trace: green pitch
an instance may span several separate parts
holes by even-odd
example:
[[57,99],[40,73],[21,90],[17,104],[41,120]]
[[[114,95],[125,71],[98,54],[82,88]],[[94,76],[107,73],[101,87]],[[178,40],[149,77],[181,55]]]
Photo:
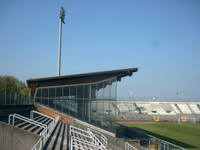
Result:
[[167,141],[183,147],[190,150],[200,150],[200,125],[186,124],[128,124],[124,123],[122,124],[131,127],[137,128],[141,130],[145,131],[149,134],[157,137]]

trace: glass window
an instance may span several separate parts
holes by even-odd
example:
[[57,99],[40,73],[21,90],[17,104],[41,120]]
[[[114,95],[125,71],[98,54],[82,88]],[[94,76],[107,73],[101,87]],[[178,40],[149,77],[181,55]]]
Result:
[[76,99],[76,86],[71,86],[70,89],[70,97],[74,99],[75,97]]
[[116,99],[116,95],[117,95],[116,91],[117,85],[117,81],[115,80],[113,80],[111,84],[111,92],[110,96],[111,94],[111,99]]
[[78,86],[77,89],[77,98],[83,98],[83,86]]
[[62,89],[63,88],[59,87],[57,88],[56,89],[56,97],[61,97],[62,95]]
[[104,85],[103,82],[97,84],[98,88],[97,86],[97,91],[96,95],[98,99],[102,99],[103,97],[104,92],[103,89]]
[[84,98],[90,99],[89,98],[89,85],[85,85],[84,88]]
[[110,81],[105,81],[104,95],[104,99],[110,99]]
[[51,98],[55,98],[55,88],[50,88],[49,91],[49,97]]
[[48,97],[48,89],[47,88],[43,88],[42,91],[42,97]]
[[91,97],[92,99],[96,99],[96,84],[92,84],[91,89]]
[[64,87],[64,91],[63,96],[67,96],[68,98],[69,94],[69,87]]
[[41,97],[41,89],[38,88],[37,90],[36,97]]

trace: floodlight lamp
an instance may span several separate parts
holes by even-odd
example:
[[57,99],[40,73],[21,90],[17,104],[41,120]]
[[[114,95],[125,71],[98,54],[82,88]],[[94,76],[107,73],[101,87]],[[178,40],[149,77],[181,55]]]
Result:
[[60,13],[60,18],[63,24],[64,23],[65,24],[64,20],[65,16],[65,10],[62,6],[61,8]]

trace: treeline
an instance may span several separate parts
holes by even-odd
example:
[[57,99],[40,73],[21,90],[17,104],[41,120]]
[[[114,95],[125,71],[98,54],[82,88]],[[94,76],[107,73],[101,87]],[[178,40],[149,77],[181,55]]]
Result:
[[25,82],[24,84],[24,82],[17,79],[16,77],[8,75],[4,76],[1,76],[0,74],[0,92],[6,91],[7,92],[17,93],[22,95],[27,96],[29,95],[29,89],[26,84]]

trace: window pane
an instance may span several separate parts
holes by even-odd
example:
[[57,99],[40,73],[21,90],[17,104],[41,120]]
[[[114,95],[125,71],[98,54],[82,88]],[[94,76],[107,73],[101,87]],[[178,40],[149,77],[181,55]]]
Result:
[[117,81],[115,80],[113,80],[111,86],[111,92],[110,96],[111,94],[111,99],[116,99],[116,93]]
[[96,84],[93,84],[91,88],[91,97],[92,99],[96,99]]
[[55,88],[50,88],[49,90],[49,94],[50,98],[55,98]]
[[105,81],[104,95],[105,100],[106,99],[110,99],[110,87],[111,89],[110,83],[111,85],[110,81]]
[[77,87],[74,86],[70,87],[70,97],[73,99],[77,98],[76,97],[76,88]]
[[64,91],[63,96],[69,96],[69,87],[64,87]]
[[77,89],[77,98],[83,98],[83,86],[78,86]]
[[85,85],[87,86],[84,86],[84,98],[87,98],[88,100],[89,96],[89,85]]
[[62,88],[60,87],[58,88],[56,88],[56,97],[58,97],[62,96]]
[[98,95],[96,95],[98,99],[102,99],[103,97],[103,93],[104,95],[103,90],[103,84],[104,86],[103,82],[101,83],[96,84],[98,85],[97,89],[97,93],[96,94]]
[[46,88],[42,89],[42,97],[48,97],[48,90],[49,89]]
[[36,97],[41,97],[41,89],[37,89]]

